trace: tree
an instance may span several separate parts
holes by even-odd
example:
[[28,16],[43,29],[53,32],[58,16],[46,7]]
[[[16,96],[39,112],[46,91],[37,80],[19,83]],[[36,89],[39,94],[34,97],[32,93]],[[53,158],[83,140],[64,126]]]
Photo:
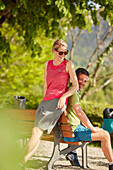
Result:
[[74,48],[77,41],[81,34],[82,34],[83,30],[79,30],[76,36],[75,37],[73,31],[72,26],[69,31],[70,31],[70,33],[72,40],[72,44],[71,48],[70,55],[69,59],[72,60],[73,55],[74,51]]
[[[40,1],[34,0],[29,1],[27,0],[10,0],[6,1],[4,0],[0,0],[0,63],[0,90],[1,94],[7,96],[7,100],[11,101],[11,96],[16,95],[23,95],[27,98],[27,102],[36,108],[36,104],[38,104],[42,97],[43,72],[44,62],[52,57],[51,51],[51,47],[54,40],[54,38],[61,38],[66,39],[66,34],[68,27],[74,28],[78,26],[79,30],[86,29],[91,30],[91,24],[92,20],[95,25],[99,24],[99,19],[98,21],[97,14],[96,5],[93,3],[89,3],[89,0],[82,0],[77,1],[73,0],[44,0]],[[104,19],[108,21],[111,26],[113,25],[113,21],[112,14],[111,10],[113,6],[112,0],[106,0],[103,2],[99,1],[100,6],[99,8],[101,15]],[[3,102],[2,97],[0,102]]]
[[[104,2],[97,5],[101,6],[97,9],[94,8],[94,9],[95,10],[90,12],[96,12],[97,16],[98,17],[94,19],[97,19],[98,23],[97,41],[97,46],[94,51],[89,60],[86,68],[88,69],[91,74],[90,75],[90,79],[86,88],[82,95],[82,99],[83,98],[87,97],[103,88],[109,84],[113,81],[113,74],[111,73],[106,73],[111,75],[110,77],[103,82],[104,83],[99,85],[101,86],[97,86],[97,82],[99,74],[99,70],[100,72],[102,71],[103,63],[104,61],[104,66],[106,66],[106,58],[110,60],[112,60],[112,58],[110,59],[113,53],[113,25],[112,27],[113,21],[111,17],[113,14],[113,10],[110,8],[112,7],[107,4],[112,2],[111,1],[107,1],[106,0],[105,5]],[[70,26],[69,32],[72,39],[72,44],[70,52],[70,57],[68,58],[72,59],[74,51],[74,48],[75,44],[83,31],[84,30],[78,29],[77,33],[75,33],[75,29]],[[103,35],[102,33],[102,22],[101,24],[102,17],[108,22],[108,26],[104,33]],[[90,24],[92,21],[94,25],[95,24],[94,22],[93,15],[91,15],[90,18]],[[92,3],[93,8],[95,6],[95,8],[97,3],[95,0],[96,4],[93,2]],[[111,13],[108,12],[108,16],[107,15],[108,8],[109,8]],[[112,6],[113,4],[113,3],[111,4]],[[107,17],[105,17],[106,14]],[[110,14],[110,17],[108,17],[109,16]],[[95,85],[95,89],[94,87]],[[107,19],[108,18],[110,19]]]
[[38,34],[39,36],[34,40],[37,41],[41,44],[41,48],[40,55],[36,55],[33,59],[31,56],[32,53],[30,49],[26,49],[22,40],[18,35],[14,29],[12,31],[12,28],[7,25],[6,25],[3,31],[3,35],[7,36],[8,40],[13,34],[13,40],[10,44],[11,50],[11,56],[8,60],[8,62],[3,63],[5,62],[0,61],[0,95],[0,103],[1,103],[0,107],[11,107],[14,102],[13,96],[25,96],[26,100],[26,106],[30,108],[37,108],[43,97],[43,93],[44,73],[44,64],[48,59],[52,59],[52,53],[51,48],[54,40],[47,39],[44,35],[44,34],[41,29]]
[[[109,69],[109,72],[106,71],[104,82],[98,86],[97,87],[97,82],[99,85],[99,79],[100,81],[101,77],[99,78],[100,71],[101,73],[103,69],[103,65],[105,68],[105,66],[107,67],[108,62],[106,62],[106,58],[107,59],[111,61],[111,68],[113,64],[111,56],[113,56],[113,27],[109,27],[109,25],[107,29],[106,29],[104,34],[103,34],[101,39],[98,37],[100,37],[101,27],[101,23],[100,21],[100,26],[98,27],[97,38],[97,46],[89,60],[87,67],[87,71],[88,70],[91,68],[92,73],[90,77],[90,81],[89,81],[87,86],[85,90],[86,90],[86,93],[83,93],[82,97],[84,98],[89,96],[98,91],[106,86],[110,83],[113,82],[113,72],[111,73]],[[104,47],[104,51],[103,49],[103,45],[107,40],[107,46]],[[98,55],[94,61],[93,59],[96,54]],[[92,86],[93,88],[95,85],[95,89],[92,89],[91,91]],[[104,62],[104,66],[103,64]]]
[[[35,54],[38,48],[40,49],[40,44],[35,42],[34,40],[37,35],[37,31],[41,29],[45,31],[45,35],[49,37],[50,38],[55,37],[59,37],[59,38],[63,36],[66,30],[62,28],[67,27],[68,23],[69,24],[73,27],[74,27],[78,26],[81,30],[82,29],[89,23],[88,20],[89,13],[90,13],[94,22],[94,24],[98,24],[96,7],[93,3],[89,3],[89,0],[76,1],[74,0],[49,0],[45,1],[45,0],[40,1],[34,0],[29,1],[27,0],[10,0],[6,1],[4,0],[0,0],[0,23],[1,29],[4,24],[4,23],[8,23],[13,29],[15,29],[19,37],[22,37],[23,41],[27,48],[29,47],[32,51],[32,56],[35,56]],[[109,19],[109,22],[112,26],[113,22],[112,15],[111,11],[113,8],[112,0],[105,0],[104,2],[98,1],[100,2],[94,1],[94,2],[98,3],[101,5],[100,9],[104,9],[101,13],[101,14],[106,20]],[[10,40],[0,32],[0,40],[1,58],[4,62],[4,58],[7,59],[9,58],[11,51],[9,43],[11,39]]]

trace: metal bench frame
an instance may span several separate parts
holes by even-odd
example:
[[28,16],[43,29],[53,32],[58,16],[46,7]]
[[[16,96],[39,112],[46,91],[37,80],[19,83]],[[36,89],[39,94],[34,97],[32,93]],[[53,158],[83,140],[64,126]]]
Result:
[[60,143],[61,135],[60,137],[61,131],[59,124],[57,123],[53,130],[54,136],[54,147],[52,155],[48,163],[48,170],[52,170],[54,164],[61,156],[66,154],[76,149],[81,147],[82,149],[82,166],[83,168],[87,168],[88,167],[87,162],[87,146],[88,142],[83,143],[80,145],[78,145],[68,144],[68,147],[64,148],[66,149],[60,150]]

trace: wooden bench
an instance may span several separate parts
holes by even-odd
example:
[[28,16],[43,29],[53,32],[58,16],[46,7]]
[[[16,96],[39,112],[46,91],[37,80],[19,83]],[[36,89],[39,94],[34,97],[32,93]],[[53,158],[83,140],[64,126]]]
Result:
[[[90,142],[67,142],[63,140],[62,141],[62,137],[74,138],[72,137],[74,137],[74,133],[73,133],[71,125],[69,123],[68,119],[65,115],[64,113],[63,113],[60,118],[58,122],[54,128],[53,130],[54,138],[54,146],[53,153],[49,161],[48,165],[48,169],[50,169],[51,170],[53,165],[55,161],[59,159],[61,156],[66,154],[80,147],[82,148],[82,166],[83,168],[87,168],[88,167],[87,164],[87,144]],[[66,149],[60,150],[60,143],[64,143],[68,144],[68,147],[64,148]]]
[[[63,112],[58,122],[51,133],[50,135],[44,133],[42,138],[40,139],[43,140],[50,141],[54,142],[54,147],[52,155],[48,163],[48,170],[52,170],[52,168],[54,164],[54,162],[60,158],[61,156],[66,154],[80,147],[82,148],[82,166],[83,168],[87,168],[87,142],[83,143],[79,142],[66,142],[62,140],[62,137],[70,137],[72,138],[74,134],[73,133],[71,127],[72,126],[68,124],[68,122],[67,118]],[[16,126],[15,127],[18,133],[17,133],[19,138],[23,139],[23,144],[25,145],[27,141],[27,138],[31,137],[32,129],[34,126],[35,114],[36,110],[18,109],[10,109],[10,112],[9,110],[5,110],[5,114],[7,112],[9,113],[9,117],[14,120]],[[60,143],[65,143],[69,146],[62,150],[60,150]]]

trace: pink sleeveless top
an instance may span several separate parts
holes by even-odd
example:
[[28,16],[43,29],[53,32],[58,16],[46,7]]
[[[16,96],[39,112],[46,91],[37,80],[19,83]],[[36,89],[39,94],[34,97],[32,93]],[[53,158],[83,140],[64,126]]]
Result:
[[53,65],[53,60],[49,60],[51,61],[48,61],[47,70],[47,75],[46,79],[47,83],[47,88],[46,93],[43,99],[43,101],[51,100],[52,99],[57,98],[59,99],[68,89],[67,87],[69,79],[69,73],[66,72],[66,64],[68,61],[69,60],[65,60],[60,64],[56,66]]

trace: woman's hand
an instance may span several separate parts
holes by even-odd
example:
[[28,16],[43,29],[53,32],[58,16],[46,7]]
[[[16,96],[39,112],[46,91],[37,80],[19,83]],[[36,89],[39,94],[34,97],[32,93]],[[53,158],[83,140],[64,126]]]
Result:
[[62,109],[63,108],[65,104],[66,98],[62,96],[58,101],[57,107],[59,108],[57,109]]

